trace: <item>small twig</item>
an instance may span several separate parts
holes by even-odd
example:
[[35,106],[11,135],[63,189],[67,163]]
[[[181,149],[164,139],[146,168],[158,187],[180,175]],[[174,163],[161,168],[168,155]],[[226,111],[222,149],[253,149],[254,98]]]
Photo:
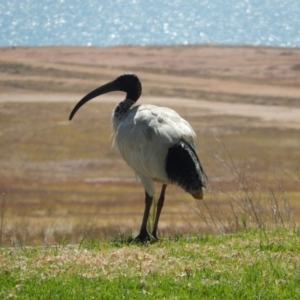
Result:
[[1,207],[0,224],[0,246],[2,246],[4,238],[4,225],[5,209],[5,203],[6,205],[5,200],[4,193],[2,193],[1,203]]

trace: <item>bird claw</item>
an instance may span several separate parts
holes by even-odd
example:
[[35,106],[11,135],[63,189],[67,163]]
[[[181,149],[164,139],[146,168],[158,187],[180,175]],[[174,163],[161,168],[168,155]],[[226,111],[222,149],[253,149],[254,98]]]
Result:
[[155,236],[151,235],[146,231],[141,231],[134,239],[134,241],[143,243],[148,242],[155,241],[159,239]]

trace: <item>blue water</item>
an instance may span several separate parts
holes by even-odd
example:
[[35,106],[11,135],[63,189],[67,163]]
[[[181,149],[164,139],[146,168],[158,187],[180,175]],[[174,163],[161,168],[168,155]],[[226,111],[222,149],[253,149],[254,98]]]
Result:
[[81,0],[0,0],[0,46],[28,46],[61,45],[111,46],[120,45],[163,45],[186,44],[204,44],[261,45],[295,47],[300,47],[300,0],[175,0],[169,1],[147,0],[109,0],[105,1]]

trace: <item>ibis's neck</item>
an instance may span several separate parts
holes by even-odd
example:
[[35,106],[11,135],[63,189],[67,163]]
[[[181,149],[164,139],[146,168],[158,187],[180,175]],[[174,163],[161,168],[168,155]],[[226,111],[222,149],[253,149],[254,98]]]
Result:
[[114,118],[121,120],[126,116],[131,107],[131,106],[136,102],[130,99],[126,98],[126,99],[120,102],[115,108],[113,114]]
[[126,99],[120,102],[114,109],[112,119],[113,117],[113,123],[114,127],[117,127],[121,121],[125,118],[130,110],[131,107],[136,101],[126,98]]

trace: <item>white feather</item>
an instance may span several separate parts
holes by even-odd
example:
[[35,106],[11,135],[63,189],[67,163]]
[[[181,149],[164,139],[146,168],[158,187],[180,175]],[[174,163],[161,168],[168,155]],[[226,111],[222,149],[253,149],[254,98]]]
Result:
[[125,116],[120,120],[113,116],[112,121],[114,132],[114,143],[120,154],[129,166],[134,170],[141,181],[146,191],[150,196],[154,196],[154,187],[153,180],[165,184],[169,183],[165,169],[165,162],[169,148],[173,145],[177,144],[181,139],[185,139],[194,148],[196,136],[195,133],[190,125],[187,121],[180,117],[178,113],[168,108],[151,105],[141,105],[131,108]]

